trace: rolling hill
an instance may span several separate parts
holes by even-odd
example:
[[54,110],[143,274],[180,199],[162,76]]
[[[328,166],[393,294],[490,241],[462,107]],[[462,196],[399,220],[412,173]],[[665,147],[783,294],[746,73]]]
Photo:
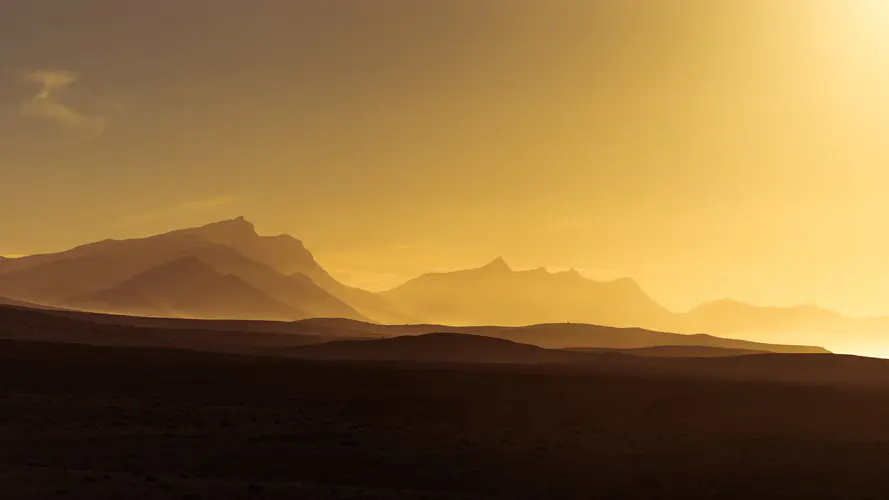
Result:
[[309,319],[294,323],[294,332],[373,338],[379,338],[430,333],[467,333],[531,344],[550,349],[563,349],[585,347],[616,349],[635,349],[662,346],[676,346],[705,347],[786,353],[829,353],[825,348],[805,345],[783,345],[724,338],[703,334],[680,334],[633,328],[621,328],[584,324],[563,323],[534,325],[519,327],[482,326],[460,327],[437,325],[379,325],[339,319]]
[[594,354],[611,353],[616,353],[634,356],[668,358],[705,358],[728,357],[757,354],[766,354],[770,351],[759,350],[701,346],[669,345],[657,346],[626,349],[592,348],[577,348],[569,349],[570,351]]
[[[63,310],[43,311],[6,307],[10,311],[19,311],[15,321],[20,327],[37,331],[62,320],[70,331],[60,328],[52,328],[52,338],[72,342],[81,342],[81,332],[104,326],[119,328],[118,332],[126,332],[127,328],[161,330],[216,332],[243,336],[242,344],[249,345],[251,336],[274,335],[292,335],[322,339],[380,339],[436,333],[467,334],[507,340],[549,349],[591,348],[601,350],[619,350],[663,347],[669,351],[679,349],[720,349],[784,353],[829,353],[821,347],[768,344],[700,335],[689,335],[578,324],[554,324],[523,327],[453,327],[437,325],[382,325],[351,320],[314,318],[292,322],[280,322],[260,320],[206,320],[112,315]],[[5,309],[0,305],[0,314]]]
[[561,363],[583,363],[590,362],[590,357],[582,353],[557,350],[550,350],[527,344],[523,344],[501,339],[468,334],[444,333],[432,333],[421,335],[369,340],[345,340],[288,349],[286,355],[305,359],[324,360],[381,361],[402,361],[444,363],[496,363],[519,364]]

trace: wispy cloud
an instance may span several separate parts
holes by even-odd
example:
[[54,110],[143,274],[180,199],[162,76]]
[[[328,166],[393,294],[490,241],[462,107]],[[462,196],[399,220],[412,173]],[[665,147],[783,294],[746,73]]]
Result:
[[26,72],[21,76],[25,82],[38,85],[39,89],[35,95],[21,104],[21,114],[26,117],[47,120],[56,124],[72,134],[72,139],[79,141],[92,140],[102,135],[106,127],[106,118],[102,116],[96,116],[84,114],[56,100],[56,93],[60,90],[73,84],[78,80],[78,74],[72,71],[62,70],[35,70]]
[[229,207],[238,204],[246,199],[240,196],[217,196],[167,206],[143,213],[133,215],[123,218],[122,222],[129,224],[151,222],[183,216],[209,212]]

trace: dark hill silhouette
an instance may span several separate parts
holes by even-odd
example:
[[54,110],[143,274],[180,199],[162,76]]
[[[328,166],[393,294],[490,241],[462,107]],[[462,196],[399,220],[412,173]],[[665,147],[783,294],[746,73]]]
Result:
[[[0,306],[0,338],[11,340],[108,346],[149,347],[161,347],[204,351],[249,354],[274,354],[285,348],[309,344],[326,342],[340,338],[336,337],[294,333],[273,333],[250,328],[252,321],[219,321],[111,316],[82,312],[48,311],[6,306]],[[120,323],[101,320],[119,318]]]
[[[63,328],[51,328],[51,339],[79,342],[81,331],[104,326],[121,328],[119,332],[126,332],[127,328],[184,331],[213,331],[244,335],[243,343],[249,345],[251,336],[261,336],[265,334],[280,334],[322,339],[375,339],[434,333],[468,334],[509,340],[551,349],[592,348],[599,350],[632,349],[665,346],[675,349],[684,345],[699,349],[708,347],[790,353],[829,353],[818,347],[765,344],[706,336],[677,334],[585,325],[538,325],[530,327],[449,327],[437,325],[421,325],[389,326],[342,319],[315,318],[291,322],[232,320],[204,320],[113,315],[61,310],[44,311],[30,310],[22,326],[54,324],[54,318],[67,321],[65,325],[82,325],[68,332]],[[22,309],[0,306],[0,322],[5,309]]]
[[[243,329],[210,329],[211,325],[248,326],[255,323],[162,319],[163,326],[136,326],[89,321],[103,316],[62,311],[40,311],[0,305],[0,339],[114,346],[159,347],[268,356],[360,361],[396,361],[423,364],[444,362],[479,363],[513,363],[558,366],[568,370],[592,371],[636,376],[685,377],[788,382],[801,384],[870,386],[889,387],[889,361],[885,360],[826,354],[754,354],[739,356],[702,358],[637,356],[611,353],[593,354],[550,350],[493,339],[467,338],[457,334],[375,340],[367,340],[363,343],[333,344],[348,347],[343,355],[340,346],[301,350],[300,346],[312,346],[339,340],[334,336],[303,333],[268,333]],[[176,324],[193,326],[187,328],[175,328]],[[124,321],[135,321],[140,318],[120,318]],[[195,328],[195,324],[204,324],[206,329]],[[80,315],[76,320],[68,314]]]
[[309,315],[270,297],[241,278],[232,274],[224,275],[195,257],[186,257],[156,267],[123,282],[111,289],[81,296],[68,301],[72,306],[99,311],[114,311],[140,315],[154,315],[201,318],[275,318],[285,320],[304,318]]
[[589,353],[566,350],[554,350],[482,336],[447,333],[435,333],[417,336],[405,336],[386,339],[337,341],[285,349],[286,356],[323,361],[441,363],[465,363],[543,365],[559,366],[567,369],[586,370],[642,376],[707,378],[820,385],[875,387],[889,387],[889,360],[830,354],[784,354],[766,353],[726,356],[696,356],[655,355],[656,350],[634,355],[618,352]]
[[572,322],[603,324],[613,326],[634,326],[655,325],[668,323],[672,315],[646,295],[633,280],[622,279],[611,282],[597,282],[585,278],[575,271],[551,273],[543,269],[524,271],[514,271],[500,257],[484,267],[454,272],[426,274],[381,294],[409,314],[430,322],[455,325],[488,324],[516,326],[541,323]]
[[628,349],[588,348],[575,348],[569,349],[570,351],[587,353],[619,353],[633,356],[667,358],[698,358],[727,357],[757,354],[765,354],[770,352],[765,350],[739,349],[704,346],[666,345],[664,346],[658,346]]
[[549,349],[563,349],[579,347],[590,347],[616,349],[634,349],[661,346],[687,346],[788,353],[829,353],[825,348],[802,345],[780,345],[716,337],[704,334],[689,335],[630,328],[620,328],[583,324],[546,324],[517,327],[484,326],[458,327],[435,325],[379,325],[339,319],[308,319],[295,324],[300,332],[357,337],[388,337],[438,332],[468,333],[532,344]]
[[[358,357],[367,360],[409,361],[416,363],[450,362],[485,363],[557,364],[571,370],[589,370],[636,375],[673,376],[792,382],[806,384],[849,385],[889,387],[889,360],[827,354],[752,354],[739,356],[700,358],[661,356],[652,357],[609,353],[595,354],[548,350],[513,342],[446,333],[415,337],[370,340],[365,343],[333,344],[348,347],[348,355],[335,354],[343,360]],[[234,321],[208,321],[117,317],[78,312],[36,310],[0,305],[0,335],[1,339],[118,346],[159,347],[283,357],[311,357],[333,359],[334,354],[323,354],[327,348],[339,351],[342,347],[319,347],[316,356],[297,347],[355,338],[355,329],[338,328],[339,335],[319,332],[321,326],[363,325],[355,321],[315,319],[293,323]],[[260,328],[264,324],[267,330],[276,326],[293,328],[286,332],[271,333]],[[369,328],[384,328],[379,325],[365,325]]]
[[466,363],[503,363],[526,364],[551,363],[583,363],[590,362],[589,356],[582,353],[544,349],[536,346],[500,339],[468,334],[444,333],[432,333],[414,336],[406,336],[384,339],[339,341],[300,347],[288,350],[287,355],[307,359],[330,360],[395,361]]
[[11,299],[4,297],[0,297],[0,305],[5,306],[10,306],[22,308],[56,310],[60,310],[60,308],[57,308],[34,303]]

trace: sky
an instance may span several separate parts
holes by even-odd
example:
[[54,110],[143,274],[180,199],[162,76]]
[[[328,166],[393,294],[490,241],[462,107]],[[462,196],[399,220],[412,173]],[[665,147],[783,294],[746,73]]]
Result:
[[763,305],[815,303],[852,315],[889,314],[889,42],[889,3],[879,0],[389,0],[0,0],[0,256],[56,251],[94,240],[139,236],[244,215],[266,234],[288,233],[302,239],[323,266],[348,283],[383,290],[422,272],[479,266],[500,255],[516,268],[576,268],[593,279],[633,276],[660,303],[679,312],[706,300],[729,297]]

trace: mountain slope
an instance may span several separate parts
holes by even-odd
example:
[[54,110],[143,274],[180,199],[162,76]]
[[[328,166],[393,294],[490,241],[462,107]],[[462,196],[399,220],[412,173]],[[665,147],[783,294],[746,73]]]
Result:
[[671,314],[652,300],[632,280],[624,279],[611,282],[598,282],[586,279],[574,271],[551,273],[543,269],[524,271],[514,271],[500,258],[481,268],[445,273],[427,274],[381,294],[399,308],[424,321],[455,325],[484,324],[513,326],[544,323],[570,322],[591,323],[613,326],[657,326],[669,322]]
[[113,288],[79,296],[68,301],[70,306],[99,311],[112,311],[133,314],[201,318],[273,318],[283,320],[293,320],[310,316],[306,312],[298,310],[270,297],[238,276],[221,274],[209,265],[194,257],[186,257],[153,268],[121,283]]
[[236,275],[273,298],[305,312],[311,317],[329,317],[344,318],[364,321],[368,319],[360,314],[352,307],[316,284],[306,275],[299,273],[289,276],[282,275],[266,264],[249,259],[233,248],[219,244],[209,244],[191,251],[188,253],[214,268],[218,273]]

